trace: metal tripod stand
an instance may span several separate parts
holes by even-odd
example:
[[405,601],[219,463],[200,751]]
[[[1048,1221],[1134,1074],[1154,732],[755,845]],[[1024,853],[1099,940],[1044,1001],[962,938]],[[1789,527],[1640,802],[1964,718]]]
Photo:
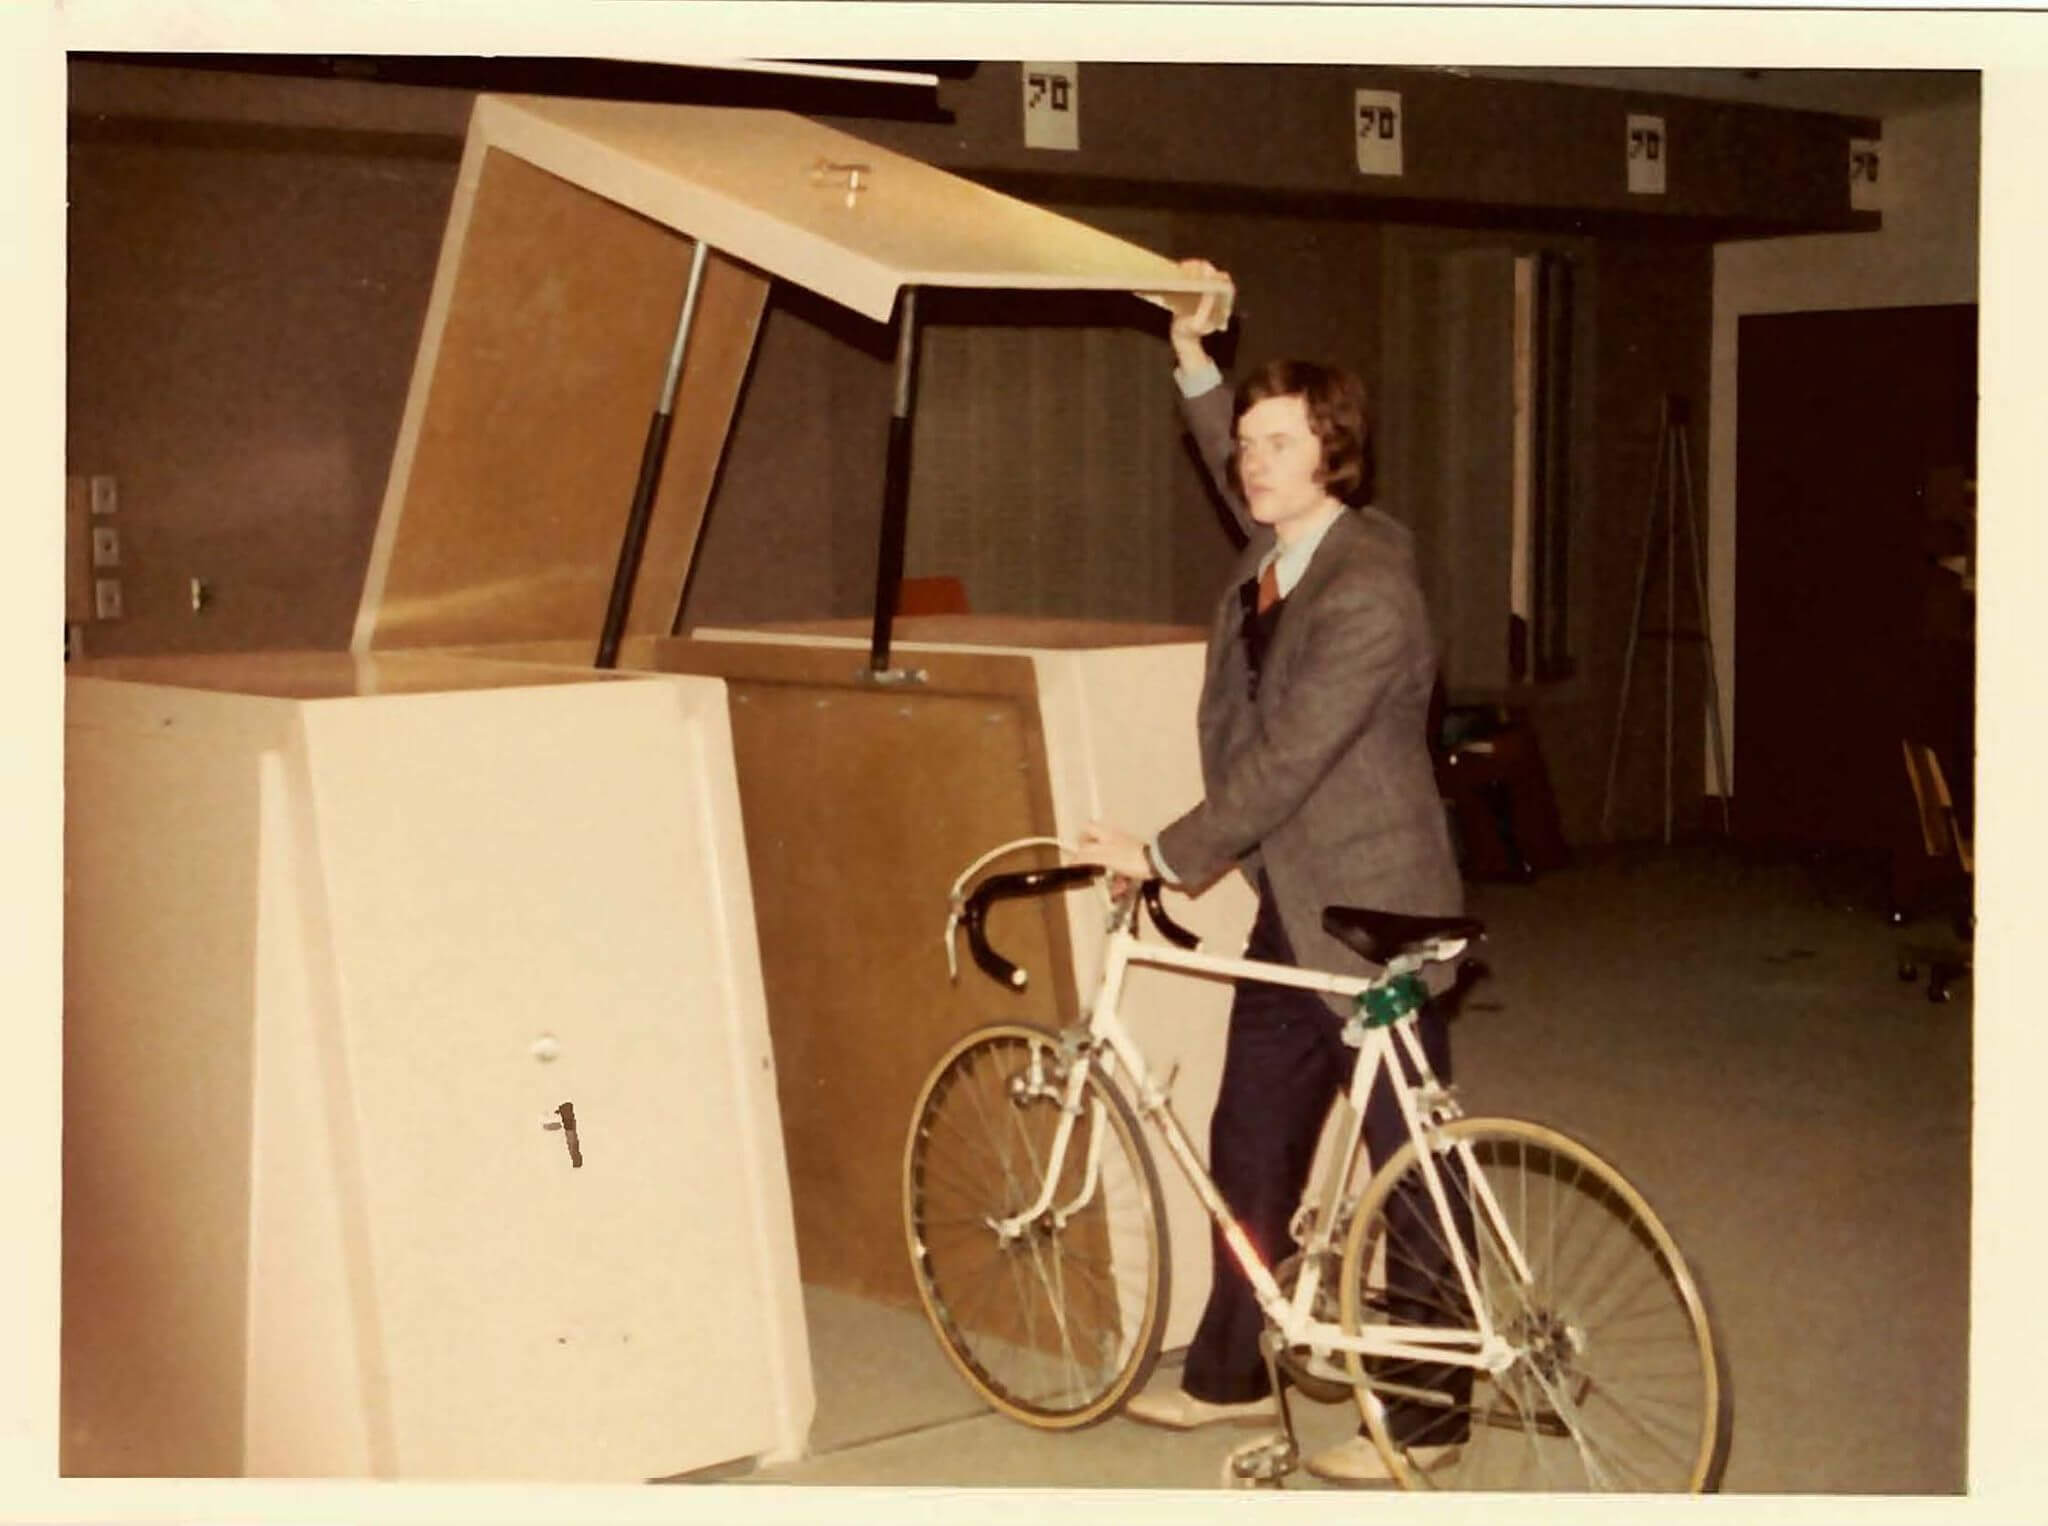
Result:
[[[1673,801],[1673,739],[1677,645],[1683,640],[1697,640],[1704,655],[1710,726],[1723,832],[1729,829],[1728,770],[1721,728],[1717,673],[1694,505],[1688,441],[1689,404],[1685,398],[1668,394],[1664,398],[1632,618],[1625,654],[1601,815],[1602,836],[1610,839],[1614,793],[1638,641],[1643,634],[1660,636],[1666,640],[1663,733],[1663,842],[1672,843]],[[1662,628],[1645,631],[1642,622],[1660,513],[1663,519],[1665,618]],[[1682,514],[1700,626],[1695,631],[1677,628],[1677,567]]]

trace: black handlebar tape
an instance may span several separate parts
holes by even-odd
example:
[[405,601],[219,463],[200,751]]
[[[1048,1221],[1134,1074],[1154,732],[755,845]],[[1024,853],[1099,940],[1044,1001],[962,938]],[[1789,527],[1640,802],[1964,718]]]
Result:
[[970,951],[977,965],[996,982],[1014,990],[1022,990],[1028,983],[1028,973],[994,951],[987,941],[983,923],[990,901],[1067,889],[1095,878],[1104,872],[1100,866],[1078,864],[990,876],[965,900],[960,919],[967,932]]
[[993,951],[987,941],[982,927],[987,905],[976,896],[967,902],[961,913],[961,923],[967,934],[971,956],[979,968],[999,984],[1011,989],[1022,990],[1028,981],[1027,973]]
[[1161,881],[1155,877],[1145,881],[1142,888],[1143,903],[1153,923],[1169,941],[1184,949],[1195,949],[1200,943],[1199,937],[1178,924],[1165,912],[1161,898]]

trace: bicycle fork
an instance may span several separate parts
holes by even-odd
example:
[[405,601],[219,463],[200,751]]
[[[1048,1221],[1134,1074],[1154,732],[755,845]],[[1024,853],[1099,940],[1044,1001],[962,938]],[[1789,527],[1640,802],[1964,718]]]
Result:
[[[1032,1203],[1008,1218],[985,1220],[1003,1245],[1012,1242],[1049,1215],[1053,1229],[1063,1228],[1071,1216],[1091,1200],[1099,1184],[1103,1131],[1099,1124],[1088,1131],[1088,1151],[1080,1184],[1069,1201],[1054,1209],[1053,1198],[1076,1120],[1081,1112],[1091,1057],[1084,1049],[1066,1068],[1064,1093],[1058,1094],[1061,1116],[1048,1149],[1039,1193]],[[1011,1080],[1011,1104],[1021,1105],[1035,1097],[1053,1097],[1057,1092],[1043,1071],[1045,1053],[1034,1048],[1029,1069]]]

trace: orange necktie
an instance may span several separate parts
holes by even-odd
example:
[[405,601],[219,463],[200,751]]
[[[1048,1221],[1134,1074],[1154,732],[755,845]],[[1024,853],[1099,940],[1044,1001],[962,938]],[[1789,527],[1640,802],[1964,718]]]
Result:
[[1257,613],[1264,615],[1279,599],[1275,562],[1269,562],[1261,574],[1258,585],[1256,605]]

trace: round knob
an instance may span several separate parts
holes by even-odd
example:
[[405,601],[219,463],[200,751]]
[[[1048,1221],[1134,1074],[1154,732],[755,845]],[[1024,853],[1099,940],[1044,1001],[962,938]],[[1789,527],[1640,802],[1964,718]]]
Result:
[[560,1043],[553,1034],[543,1033],[530,1045],[530,1051],[536,1060],[545,1063],[554,1060],[560,1052]]

